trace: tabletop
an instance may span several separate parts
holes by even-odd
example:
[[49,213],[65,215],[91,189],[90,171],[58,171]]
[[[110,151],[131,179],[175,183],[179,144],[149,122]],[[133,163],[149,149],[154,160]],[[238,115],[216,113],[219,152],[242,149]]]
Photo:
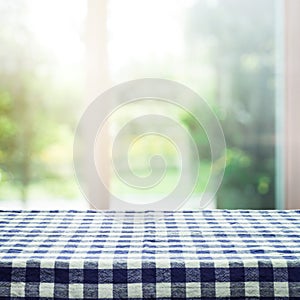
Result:
[[0,211],[0,299],[177,299],[284,299],[300,297],[300,211],[205,210],[201,211],[165,211],[161,212],[147,211],[66,211],[54,210],[52,211]]

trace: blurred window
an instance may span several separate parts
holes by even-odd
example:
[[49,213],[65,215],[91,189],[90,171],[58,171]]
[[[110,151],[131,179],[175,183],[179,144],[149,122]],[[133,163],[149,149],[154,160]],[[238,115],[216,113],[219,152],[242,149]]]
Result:
[[[106,11],[98,14],[107,19],[107,39],[104,52],[108,55],[107,62],[108,72],[104,80],[112,85],[137,78],[152,77],[174,80],[187,85],[207,101],[219,119],[225,134],[227,164],[222,185],[210,207],[219,208],[271,209],[282,206],[282,157],[279,145],[282,126],[282,76],[283,14],[281,1],[265,0],[126,0],[108,0]],[[86,106],[86,85],[85,56],[87,1],[52,1],[0,0],[0,207],[19,208],[24,202],[28,208],[84,208],[88,207],[78,187],[72,166],[73,140],[75,129]],[[176,146],[170,140],[158,135],[147,135],[137,140],[136,128],[132,127],[128,135],[122,138],[135,140],[129,152],[119,149],[119,164],[128,159],[132,172],[141,177],[160,171],[161,165],[149,167],[149,157],[161,154],[168,166],[163,180],[151,189],[136,189],[125,184],[119,177],[128,176],[126,167],[118,176],[111,170],[109,179],[112,194],[134,202],[150,201],[163,197],[175,188],[182,170]],[[196,127],[192,117],[181,110],[155,100],[144,103],[137,103],[116,111],[110,118],[110,134],[112,139],[126,123],[145,112],[158,113],[175,118],[191,135],[196,143],[201,162],[201,171],[198,184],[185,208],[198,209],[200,196],[209,192],[205,188],[211,170],[217,169],[210,159],[209,139],[201,127]],[[186,143],[186,153],[191,159],[184,172],[188,176],[188,168],[195,168],[195,158]]]

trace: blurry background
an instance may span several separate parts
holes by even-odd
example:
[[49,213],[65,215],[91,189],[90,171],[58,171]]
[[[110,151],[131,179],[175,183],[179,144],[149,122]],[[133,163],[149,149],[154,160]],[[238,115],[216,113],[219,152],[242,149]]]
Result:
[[[283,107],[283,80],[282,76],[283,54],[283,20],[282,1],[266,0],[151,0],[63,1],[43,0],[0,0],[0,208],[75,208],[82,209],[88,207],[78,187],[74,173],[72,160],[74,131],[85,108],[100,91],[123,81],[147,77],[164,78],[179,81],[195,91],[208,102],[222,124],[227,144],[227,163],[223,183],[211,206],[219,208],[239,208],[270,209],[283,207],[283,160],[281,150]],[[145,159],[155,153],[162,152],[170,164],[164,181],[152,191],[135,190],[123,184],[112,171],[108,176],[113,193],[134,199],[141,199],[167,193],[172,189],[180,171],[177,154],[172,144],[155,136],[149,136],[132,147],[129,157],[135,174],[145,175],[149,171]],[[188,208],[197,208],[197,197],[203,193],[211,166],[208,140],[204,131],[194,125],[193,119],[183,112],[172,112],[192,135],[197,144],[202,165],[202,172]],[[147,108],[134,105],[111,117],[111,132],[138,111],[145,109],[170,112],[168,107],[150,104]],[[120,149],[120,160],[127,159],[127,154]],[[94,22],[98,15],[99,22]]]

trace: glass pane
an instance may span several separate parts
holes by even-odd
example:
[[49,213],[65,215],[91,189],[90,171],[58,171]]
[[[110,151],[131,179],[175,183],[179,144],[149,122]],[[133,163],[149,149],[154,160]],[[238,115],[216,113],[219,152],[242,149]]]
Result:
[[[118,99],[113,104],[117,110],[108,118],[110,141],[119,141],[120,148],[108,158],[110,165],[110,176],[111,208],[119,209],[119,203],[114,201],[116,196],[132,204],[152,203],[170,194],[178,186],[177,198],[191,192],[191,196],[181,209],[199,209],[205,198],[214,197],[205,208],[237,208],[270,209],[281,206],[282,196],[282,157],[278,147],[282,126],[282,83],[283,13],[281,0],[126,0],[108,0],[98,16],[108,21],[101,32],[107,31],[107,39],[102,36],[92,36],[101,40],[101,51],[92,48],[94,54],[108,66],[107,78],[101,79],[113,85],[139,78],[158,78],[176,81],[195,91],[207,103],[221,124],[226,141],[226,149],[218,162],[212,159],[211,138],[204,127],[195,120],[194,115],[200,116],[202,123],[212,122],[199,105],[195,105],[191,114],[183,107],[175,106],[155,98],[138,101],[129,105],[118,107]],[[76,127],[87,106],[86,77],[93,77],[93,70],[87,70],[85,63],[88,59],[85,47],[90,32],[86,32],[88,2],[65,0],[59,2],[18,0],[0,1],[0,208],[88,208],[87,204],[78,187],[73,167],[73,144]],[[182,130],[177,130],[168,123],[146,124],[145,128],[130,121],[150,114],[163,116],[177,122]],[[207,187],[207,183],[221,174],[224,158],[226,166],[222,184],[216,195]],[[150,178],[156,179],[155,184],[142,189],[125,182],[131,174],[146,182]],[[163,133],[142,134],[144,128],[146,133],[149,125],[156,127],[158,132],[163,128]],[[199,172],[192,190],[189,184],[195,181],[195,171]],[[126,127],[123,137],[117,136]],[[119,168],[116,174],[113,163]],[[104,70],[94,70],[96,74]]]
[[[110,66],[113,82],[117,82],[143,77],[155,77],[176,80],[190,87],[208,102],[221,122],[226,141],[226,168],[222,184],[214,200],[209,207],[226,208],[237,208],[270,209],[275,208],[276,134],[275,108],[278,94],[282,87],[282,81],[277,79],[278,65],[282,65],[282,57],[278,56],[282,42],[281,27],[283,15],[278,10],[279,1],[265,0],[241,0],[155,1],[125,1],[111,0],[109,8],[109,42]],[[184,208],[199,208],[199,199],[205,188],[211,165],[209,141],[204,131],[194,126],[192,119],[187,115],[182,114],[178,118],[182,125],[188,129],[197,144],[202,166],[198,184],[189,203]],[[158,192],[167,193],[176,185],[176,173],[180,170],[174,166],[167,170],[165,183],[156,190],[128,189],[121,187],[119,177],[112,172],[112,191],[129,199],[137,198],[141,201],[141,194],[154,199]],[[136,144],[129,157],[135,164],[139,164],[139,171],[142,175],[148,172],[147,157],[156,154],[157,149],[151,149],[150,144],[157,146],[165,157],[176,155],[162,141],[161,137],[157,136]],[[134,114],[133,108],[127,107],[127,111],[123,108],[122,118]],[[157,103],[155,107],[166,115],[172,115],[171,110],[166,110]],[[120,151],[120,159],[127,159],[127,153]],[[118,125],[121,119],[115,118],[113,122]],[[191,164],[192,169],[194,158],[191,154]],[[144,105],[143,110],[148,111],[148,107]],[[139,162],[144,160],[144,166]],[[283,183],[277,180],[277,185]]]
[[72,152],[74,131],[83,109],[84,77],[83,71],[84,53],[84,45],[81,39],[81,34],[84,28],[85,6],[85,1],[63,1],[59,2],[47,1],[28,1],[15,0],[11,1],[0,1],[0,139],[0,208],[52,209],[50,208],[83,208],[87,207],[79,190],[73,172]]

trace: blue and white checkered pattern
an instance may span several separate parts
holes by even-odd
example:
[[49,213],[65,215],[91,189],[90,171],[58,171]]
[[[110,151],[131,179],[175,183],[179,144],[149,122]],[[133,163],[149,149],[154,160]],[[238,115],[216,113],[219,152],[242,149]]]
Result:
[[0,299],[14,298],[41,299],[170,299],[258,299],[284,299],[300,297],[300,211],[238,211],[216,210],[214,211],[139,212],[91,211],[0,211]]

